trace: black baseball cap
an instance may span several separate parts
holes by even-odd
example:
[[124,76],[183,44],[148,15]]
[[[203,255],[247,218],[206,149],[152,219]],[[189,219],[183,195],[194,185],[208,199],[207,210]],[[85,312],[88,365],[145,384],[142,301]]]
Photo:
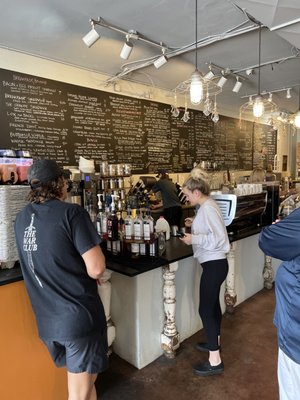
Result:
[[167,175],[168,173],[168,171],[164,169],[158,169],[157,172],[156,178],[157,176],[157,178],[162,176],[163,175]]
[[32,188],[36,188],[42,186],[40,185],[46,184],[50,181],[64,175],[63,169],[53,160],[45,159],[37,160],[30,166],[28,173],[28,181]]

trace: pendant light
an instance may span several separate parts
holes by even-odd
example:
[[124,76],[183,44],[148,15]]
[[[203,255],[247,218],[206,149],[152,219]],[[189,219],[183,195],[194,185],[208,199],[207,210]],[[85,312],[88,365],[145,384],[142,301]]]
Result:
[[195,0],[196,7],[195,20],[196,21],[195,26],[195,70],[191,77],[190,92],[190,100],[192,104],[196,105],[201,103],[203,96],[203,88],[202,77],[199,71],[198,70],[197,47],[197,16],[198,4],[198,0]]
[[253,107],[253,113],[254,117],[259,118],[263,115],[264,111],[264,104],[263,100],[261,96],[260,89],[261,91],[260,84],[260,79],[261,59],[261,23],[259,26],[259,54],[258,73],[258,94],[254,100]]
[[299,129],[300,127],[300,86],[299,89],[299,107],[298,111],[295,115],[294,122],[294,126]]

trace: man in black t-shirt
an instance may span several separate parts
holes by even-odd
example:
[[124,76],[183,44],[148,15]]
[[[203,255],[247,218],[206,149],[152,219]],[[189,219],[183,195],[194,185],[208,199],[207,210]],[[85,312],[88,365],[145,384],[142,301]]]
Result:
[[152,188],[153,193],[160,192],[162,200],[158,205],[152,205],[152,209],[163,207],[163,216],[168,222],[170,226],[176,225],[179,229],[181,223],[182,213],[182,209],[180,201],[177,192],[176,186],[169,177],[168,173],[162,169],[159,174],[160,179],[156,182]]
[[105,269],[105,258],[99,245],[100,239],[86,211],[78,205],[64,202],[67,195],[67,182],[63,176],[63,172],[54,160],[37,160],[29,169],[28,178],[31,188],[29,196],[30,203],[16,216],[15,233],[20,262],[25,283],[36,319],[39,335],[47,347],[57,367],[66,366],[68,373],[68,382],[69,398],[96,400],[97,396],[94,384],[98,374],[108,367],[108,353],[106,320],[102,303],[97,290],[97,283]]

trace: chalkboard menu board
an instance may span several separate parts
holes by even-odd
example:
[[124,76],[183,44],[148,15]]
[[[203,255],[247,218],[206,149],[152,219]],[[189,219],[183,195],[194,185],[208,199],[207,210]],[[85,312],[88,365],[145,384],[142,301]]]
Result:
[[273,130],[271,126],[254,123],[254,135],[253,158],[253,166],[261,166],[266,170],[269,163],[273,166],[274,161],[274,157],[277,152],[277,131]]
[[182,122],[182,115],[176,118],[171,115],[170,105],[152,101],[144,100],[82,87],[11,71],[0,69],[0,148],[29,150],[34,159],[43,158],[56,159],[61,165],[78,165],[79,156],[95,160],[96,169],[101,161],[106,160],[110,163],[131,163],[133,173],[154,173],[159,168],[164,168],[171,172],[189,172],[195,162],[208,161],[215,162],[220,169],[240,169],[249,170],[258,159],[259,148],[268,147],[267,162],[276,152],[276,141],[265,126],[246,122],[241,127],[237,119],[220,116],[220,122],[215,124],[199,110],[189,110],[190,121]]

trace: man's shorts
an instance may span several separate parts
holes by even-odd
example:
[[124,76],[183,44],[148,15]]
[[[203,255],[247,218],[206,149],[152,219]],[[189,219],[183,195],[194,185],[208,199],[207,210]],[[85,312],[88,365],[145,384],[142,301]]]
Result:
[[56,366],[61,367],[66,366],[68,372],[75,373],[79,373],[86,372],[90,374],[97,374],[105,370],[108,366],[108,353],[107,336],[106,331],[101,334],[100,332],[94,333],[88,336],[67,341],[57,340],[46,340],[42,339],[48,350]]

